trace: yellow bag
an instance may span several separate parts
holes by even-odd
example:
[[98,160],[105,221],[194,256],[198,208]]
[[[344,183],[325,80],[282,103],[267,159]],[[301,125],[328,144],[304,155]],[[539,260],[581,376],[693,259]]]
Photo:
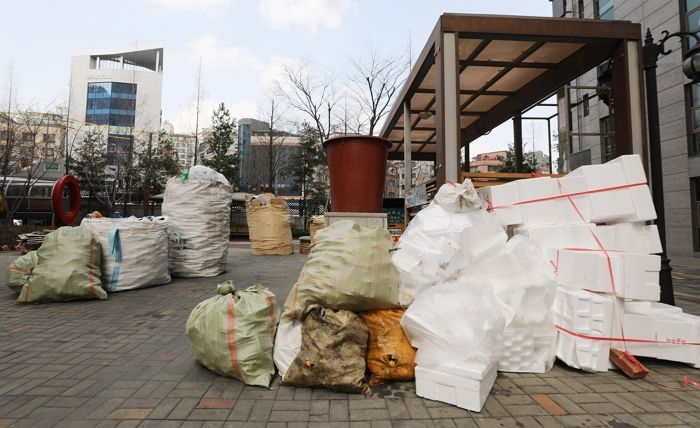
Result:
[[391,381],[406,381],[414,379],[416,349],[412,347],[399,322],[405,311],[401,309],[387,309],[360,313],[359,315],[366,325],[369,331],[369,337],[366,358],[366,365],[371,375],[368,384],[372,386]]

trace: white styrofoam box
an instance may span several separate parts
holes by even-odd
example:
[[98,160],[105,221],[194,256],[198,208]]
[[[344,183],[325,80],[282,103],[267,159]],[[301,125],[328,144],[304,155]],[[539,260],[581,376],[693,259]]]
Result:
[[505,226],[510,225],[518,224],[522,223],[522,218],[521,211],[519,206],[512,205],[520,200],[518,193],[518,187],[515,182],[511,182],[495,186],[487,186],[477,189],[478,194],[484,201],[488,201],[492,207],[500,207],[493,210],[492,214],[496,216],[501,224]]
[[595,233],[598,238],[606,249],[614,251],[634,253],[657,254],[662,251],[661,243],[659,233],[656,225],[647,225],[643,223],[635,222],[637,223],[619,223],[607,225],[598,225],[595,229]]
[[572,248],[580,248],[593,249],[598,248],[592,234],[596,227],[593,223],[580,223],[578,224],[556,225],[532,226],[534,225],[520,225],[514,228],[514,233],[527,236],[543,248],[553,249]]
[[[514,181],[518,186],[518,191],[521,202],[536,201],[534,202],[521,204],[522,220],[523,224],[532,225],[565,224],[573,224],[582,222],[581,216],[587,217],[588,206],[584,203],[580,206],[576,203],[576,209],[568,198],[559,198],[548,200],[539,200],[556,197],[569,192],[564,190],[557,179],[553,179],[549,177],[542,177],[540,178],[526,179]],[[577,213],[577,208],[581,214]]]
[[[636,215],[634,220],[629,219],[629,221],[646,221],[656,219],[657,217],[650,190],[648,185],[631,187],[630,190],[635,207]],[[608,162],[608,164],[617,164],[621,166],[626,178],[627,184],[636,184],[648,182],[647,181],[643,166],[639,155],[624,155]]]
[[[594,337],[611,337],[613,317],[613,302],[611,297],[599,295],[581,290],[558,287],[553,311],[556,324],[574,333]],[[569,366],[588,371],[607,371],[610,347],[610,342],[606,340],[598,340],[579,337],[559,330],[557,341],[556,356]]]
[[421,397],[454,405],[472,411],[480,412],[497,377],[496,362],[486,364],[479,362],[464,363],[454,363],[447,365],[425,367],[419,366],[415,367],[416,389],[416,395]]
[[[634,201],[629,188],[591,193],[587,195],[590,204],[589,221],[596,223],[615,221],[621,221],[634,218],[636,213]],[[602,165],[588,165],[582,166],[571,172],[567,177],[584,177],[588,191],[611,188],[628,184],[622,165],[614,163],[607,163]],[[567,188],[567,194],[572,192]]]
[[[658,301],[660,293],[659,282],[660,257],[655,255],[608,252],[612,266],[615,292],[617,296],[632,299]],[[585,251],[561,250],[558,252],[557,279],[559,284],[567,287],[590,290],[599,292],[612,293],[613,289],[607,257],[602,251]]]
[[551,319],[537,325],[528,325],[510,326],[505,329],[503,336],[503,344],[498,356],[498,371],[511,372],[544,373],[552,368],[555,357],[557,334]]

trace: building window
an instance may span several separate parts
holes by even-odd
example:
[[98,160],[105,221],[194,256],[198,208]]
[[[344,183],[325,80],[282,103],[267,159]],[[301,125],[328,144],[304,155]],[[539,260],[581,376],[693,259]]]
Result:
[[112,126],[130,128],[134,126],[135,118],[136,92],[137,86],[136,84],[118,82],[93,82],[88,84],[88,89],[86,107],[86,122],[90,124],[99,125],[108,125]]
[[614,20],[614,0],[595,0],[595,18],[605,20]]
[[34,138],[33,139],[33,134],[30,132],[24,132],[22,135],[22,142],[33,142]]
[[604,163],[614,158],[615,153],[614,140],[613,127],[613,123],[610,116],[606,116],[600,119],[601,147],[601,163]]
[[43,142],[46,143],[55,143],[55,134],[50,134],[46,133],[48,134],[43,134]]
[[583,0],[578,0],[577,5],[577,16],[579,19],[583,19],[584,17],[584,4]]
[[590,105],[589,96],[588,94],[584,94],[583,97],[583,113],[584,117],[589,115],[590,113]]

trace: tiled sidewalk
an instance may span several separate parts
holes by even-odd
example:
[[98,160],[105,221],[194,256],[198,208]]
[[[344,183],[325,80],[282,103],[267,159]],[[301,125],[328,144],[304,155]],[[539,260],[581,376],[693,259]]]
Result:
[[[243,285],[262,283],[268,286],[283,300],[303,265],[304,256],[252,257],[244,244],[232,244],[229,272],[214,279],[176,280],[170,285],[112,295],[108,301],[92,301],[24,306],[15,304],[13,296],[4,285],[0,286],[0,426],[123,427],[391,427],[521,427],[596,426],[625,427],[673,425],[700,426],[700,388],[680,384],[684,375],[700,380],[700,372],[685,365],[645,360],[652,372],[647,379],[631,381],[616,372],[589,374],[573,370],[559,363],[548,374],[500,374],[482,413],[471,413],[445,404],[417,398],[412,381],[374,388],[374,397],[281,386],[278,378],[271,389],[244,386],[235,380],[220,377],[193,363],[184,329],[185,320],[196,303],[213,295],[216,282],[231,278]],[[700,262],[680,260],[674,265],[679,303],[688,312],[700,314]],[[0,254],[0,268],[4,269],[14,257]]]

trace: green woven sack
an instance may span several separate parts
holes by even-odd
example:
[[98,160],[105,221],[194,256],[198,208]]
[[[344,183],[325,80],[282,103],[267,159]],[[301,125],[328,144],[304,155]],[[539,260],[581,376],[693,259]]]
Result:
[[23,287],[17,301],[22,303],[35,302],[52,302],[82,299],[106,299],[108,294],[103,290],[100,278],[101,256],[101,248],[90,232],[80,227],[62,227],[46,236],[42,245],[37,251],[37,262],[27,282]]
[[37,261],[37,251],[31,251],[26,254],[14,260],[9,266],[6,272],[6,285],[12,290],[16,292],[20,292],[23,285],[27,283],[29,277]]
[[241,291],[235,289],[232,281],[227,281],[217,286],[218,295],[199,303],[192,311],[186,324],[186,331],[190,339],[192,352],[195,360],[215,373],[237,379],[246,384],[268,387],[275,372],[272,355],[274,338],[279,317],[279,309],[275,295],[263,286],[255,285]]
[[285,303],[283,318],[288,320],[303,319],[312,309],[321,307],[359,312],[399,307],[398,293],[399,285],[399,278],[390,258],[391,240],[388,230],[376,227],[365,227],[351,221],[343,220],[319,230],[314,237],[314,242],[307,260]]

